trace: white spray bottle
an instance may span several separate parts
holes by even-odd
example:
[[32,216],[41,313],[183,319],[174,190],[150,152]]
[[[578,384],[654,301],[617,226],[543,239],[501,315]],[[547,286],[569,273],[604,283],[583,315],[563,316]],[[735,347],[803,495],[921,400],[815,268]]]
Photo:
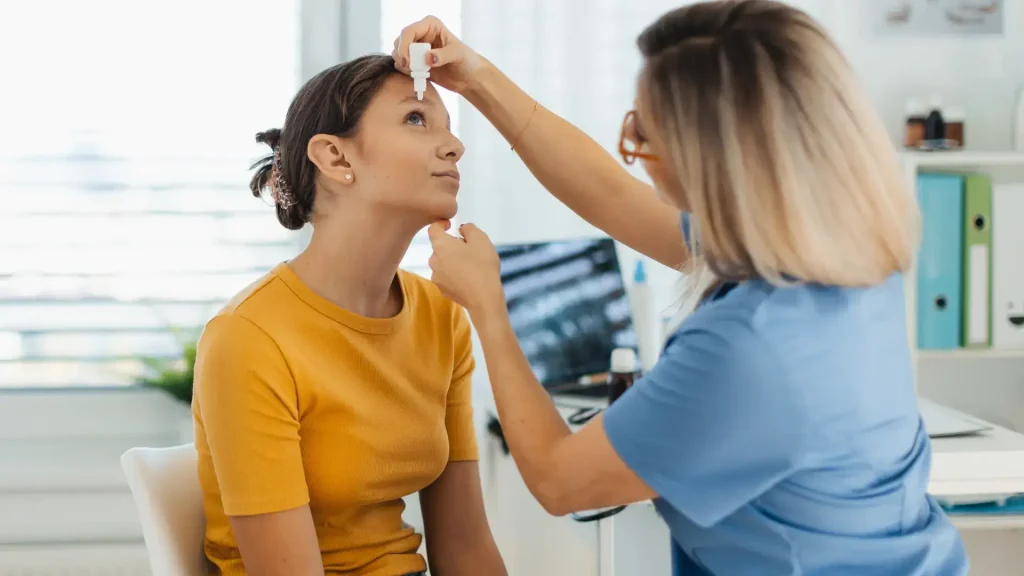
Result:
[[656,363],[659,352],[656,331],[656,322],[653,311],[653,298],[643,260],[639,259],[636,263],[630,295],[631,306],[633,313],[633,324],[637,337],[641,368],[645,372],[649,371]]

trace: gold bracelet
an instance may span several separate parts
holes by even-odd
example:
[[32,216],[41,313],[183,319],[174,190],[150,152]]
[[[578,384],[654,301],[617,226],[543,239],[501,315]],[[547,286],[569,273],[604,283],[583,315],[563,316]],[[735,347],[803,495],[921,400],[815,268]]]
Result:
[[512,142],[509,149],[514,151],[515,147],[515,143],[519,141],[529,126],[531,122],[539,107],[539,103],[536,101],[534,101],[533,109],[529,118],[527,122]]

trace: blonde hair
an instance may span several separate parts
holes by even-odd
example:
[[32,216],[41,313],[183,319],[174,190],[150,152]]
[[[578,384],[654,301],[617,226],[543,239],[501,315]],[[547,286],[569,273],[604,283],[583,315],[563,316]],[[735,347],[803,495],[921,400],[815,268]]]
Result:
[[919,216],[915,199],[905,183],[893,144],[836,45],[813,19],[800,10],[770,0],[725,0],[691,5],[668,12],[643,32],[637,41],[646,62],[640,80],[641,106],[646,105],[652,134],[662,153],[661,160],[678,185],[666,191],[691,212],[702,247],[696,261],[722,280],[761,278],[778,285],[799,281],[845,286],[870,286],[911,265],[919,236]]

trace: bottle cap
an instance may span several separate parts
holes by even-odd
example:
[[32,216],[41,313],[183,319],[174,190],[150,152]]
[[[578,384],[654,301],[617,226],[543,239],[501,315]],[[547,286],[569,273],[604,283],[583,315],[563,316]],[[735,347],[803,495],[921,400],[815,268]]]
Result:
[[638,369],[638,361],[636,351],[631,348],[616,348],[612,350],[611,359],[611,372],[616,373],[635,373]]
[[634,283],[638,284],[642,284],[646,283],[647,279],[645,268],[642,260],[637,260],[636,265],[634,271]]

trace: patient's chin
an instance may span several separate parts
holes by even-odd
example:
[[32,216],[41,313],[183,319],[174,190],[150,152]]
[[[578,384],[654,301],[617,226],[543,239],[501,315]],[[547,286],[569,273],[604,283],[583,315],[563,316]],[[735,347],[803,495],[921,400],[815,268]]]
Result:
[[454,198],[442,198],[435,202],[430,211],[431,220],[446,219],[451,219],[455,217],[458,211],[458,201]]
[[429,209],[416,211],[416,219],[419,220],[419,224],[425,227],[435,222],[442,220],[453,220],[457,213],[457,205],[453,205],[449,207],[447,206],[442,207],[438,206],[433,206]]
[[454,197],[450,198],[435,197],[426,199],[420,198],[418,203],[403,202],[399,204],[391,204],[386,207],[388,211],[405,220],[412,219],[419,222],[423,227],[439,220],[454,218],[458,210],[458,204]]

